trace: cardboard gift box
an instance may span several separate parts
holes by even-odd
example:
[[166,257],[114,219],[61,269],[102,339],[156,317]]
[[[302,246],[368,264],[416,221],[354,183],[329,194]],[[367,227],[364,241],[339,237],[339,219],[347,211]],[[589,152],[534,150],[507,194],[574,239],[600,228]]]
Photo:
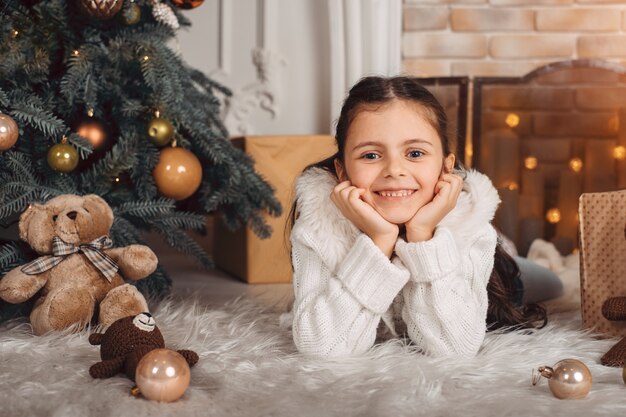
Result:
[[292,273],[290,256],[285,228],[294,197],[295,181],[306,166],[336,154],[335,138],[327,135],[308,135],[306,136],[250,136],[233,139],[234,145],[243,149],[255,162],[255,169],[275,190],[276,196],[283,208],[283,214],[277,218],[266,215],[265,220],[272,228],[272,235],[267,239],[259,239],[250,228],[241,228],[234,232],[230,231],[220,219],[216,219],[215,224],[213,251],[214,262],[219,268],[252,284],[265,283],[286,283],[291,282]]
[[581,295],[583,327],[593,330],[606,336],[626,336],[626,321],[622,322],[608,321],[602,314],[602,305],[606,299],[615,296],[626,296],[626,238],[625,234],[626,220],[626,190],[620,191],[582,194],[580,198],[579,210],[580,228],[580,251]]

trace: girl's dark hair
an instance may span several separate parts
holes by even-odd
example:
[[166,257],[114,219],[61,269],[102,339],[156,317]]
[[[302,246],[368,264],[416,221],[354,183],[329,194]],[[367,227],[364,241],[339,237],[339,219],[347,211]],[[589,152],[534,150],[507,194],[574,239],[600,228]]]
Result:
[[[337,159],[343,163],[347,133],[352,122],[360,111],[375,111],[382,106],[396,100],[403,100],[416,104],[416,108],[437,132],[441,140],[444,157],[450,153],[450,141],[448,135],[448,122],[446,112],[436,98],[413,78],[404,76],[390,77],[391,78],[371,76],[362,79],[352,87],[342,107],[336,130],[337,153],[326,159],[308,166],[305,170],[315,167],[324,169],[338,176],[333,162]],[[519,299],[521,294],[520,270],[515,262],[504,250],[498,240],[495,253],[494,267],[487,286],[488,298],[487,324],[490,330],[501,328],[522,328],[543,327],[547,322],[546,310],[538,304],[523,305]],[[286,235],[288,235],[295,222],[297,213],[295,201],[291,208],[287,224]],[[457,158],[454,168],[465,172]]]

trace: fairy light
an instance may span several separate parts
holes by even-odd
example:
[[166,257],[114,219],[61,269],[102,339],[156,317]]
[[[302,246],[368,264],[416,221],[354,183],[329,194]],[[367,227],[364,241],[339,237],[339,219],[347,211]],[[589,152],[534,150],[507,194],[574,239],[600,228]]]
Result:
[[561,213],[559,209],[557,208],[552,208],[547,211],[546,215],[546,219],[549,223],[554,224],[560,222],[561,218]]
[[621,146],[616,146],[613,150],[613,157],[616,159],[621,161],[622,160],[626,159],[626,147],[619,145]]
[[113,180],[117,183],[121,182],[120,181],[120,178],[118,177],[117,177]]
[[504,183],[504,188],[505,188],[512,191],[514,190],[518,190],[519,186],[516,181],[508,181]]
[[72,54],[74,57],[78,57],[80,54],[79,50],[73,50]]
[[19,31],[14,29],[13,28],[12,33],[13,38],[15,38],[19,35]]
[[144,55],[143,58],[144,61],[147,61],[151,58],[147,55]]
[[581,171],[583,166],[583,161],[579,158],[572,158],[569,162],[569,167],[572,171],[577,173]]
[[95,109],[92,108],[88,109],[87,114],[88,117],[93,117],[94,115],[94,110]]
[[533,170],[537,168],[538,164],[538,160],[537,158],[533,156],[529,156],[524,159],[524,164],[525,168],[529,170]]
[[506,125],[510,127],[511,128],[517,127],[518,126],[520,122],[520,116],[514,113],[508,113],[505,120]]

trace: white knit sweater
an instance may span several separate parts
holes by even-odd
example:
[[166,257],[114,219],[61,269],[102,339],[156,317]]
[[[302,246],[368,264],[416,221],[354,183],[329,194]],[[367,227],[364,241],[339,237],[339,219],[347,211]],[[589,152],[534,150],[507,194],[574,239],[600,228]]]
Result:
[[392,259],[387,258],[366,234],[361,232],[338,210],[329,197],[337,181],[333,175],[319,168],[314,168],[305,172],[297,181],[296,194],[298,216],[291,235],[295,298],[293,310],[293,338],[300,352],[317,356],[339,356],[363,352],[373,346],[377,336],[406,334],[424,353],[435,356],[474,356],[481,346],[486,330],[487,294],[486,288],[493,266],[497,239],[495,230],[490,224],[500,200],[495,189],[487,177],[475,171],[469,171],[456,207],[438,224],[432,239],[422,242],[408,243],[399,237]]

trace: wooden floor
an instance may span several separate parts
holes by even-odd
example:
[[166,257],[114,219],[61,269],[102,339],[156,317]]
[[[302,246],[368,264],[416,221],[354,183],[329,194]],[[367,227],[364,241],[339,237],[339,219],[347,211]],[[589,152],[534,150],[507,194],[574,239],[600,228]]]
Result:
[[292,284],[262,284],[250,285],[220,270],[204,270],[198,266],[195,260],[171,249],[157,241],[150,239],[149,245],[155,252],[159,258],[159,262],[167,271],[173,282],[172,292],[173,296],[186,298],[193,297],[210,306],[219,306],[240,296],[251,297],[264,304],[282,310],[287,310],[293,298]]

